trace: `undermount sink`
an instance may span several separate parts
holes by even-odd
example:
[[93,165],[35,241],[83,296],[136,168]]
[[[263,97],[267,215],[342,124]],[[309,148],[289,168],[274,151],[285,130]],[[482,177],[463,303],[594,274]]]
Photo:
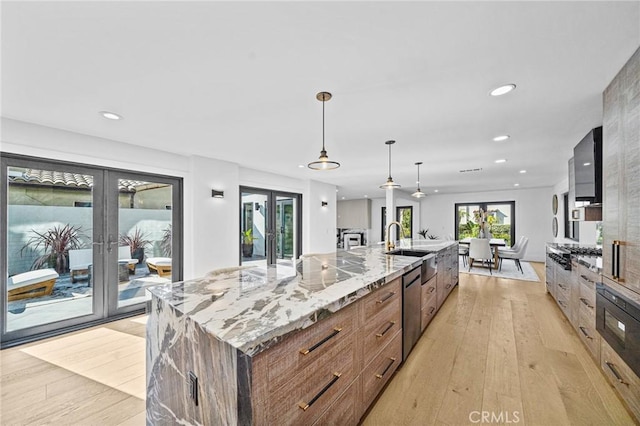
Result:
[[385,254],[392,255],[412,256],[417,257],[423,257],[434,252],[430,251],[421,251],[402,249],[398,249],[387,252]]

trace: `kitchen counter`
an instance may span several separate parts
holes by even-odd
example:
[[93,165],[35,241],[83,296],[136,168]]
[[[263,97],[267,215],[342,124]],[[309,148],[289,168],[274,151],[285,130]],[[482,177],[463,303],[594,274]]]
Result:
[[[156,286],[149,290],[152,294],[147,325],[146,351],[147,379],[147,424],[271,424],[282,415],[278,410],[286,405],[291,422],[312,423],[325,413],[334,413],[325,406],[331,401],[344,402],[344,409],[351,410],[352,420],[346,423],[355,424],[384,381],[377,381],[371,373],[389,369],[388,360],[393,359],[392,374],[402,355],[402,329],[395,319],[383,328],[380,339],[366,327],[374,317],[387,323],[386,315],[402,317],[402,276],[422,264],[423,258],[386,254],[383,245],[329,253],[303,256],[292,268],[284,266],[233,268],[213,272],[202,278]],[[404,240],[395,247],[426,252],[452,252],[456,241],[418,241]],[[336,363],[332,384],[341,377],[340,381],[308,410],[300,408],[298,399],[313,404],[327,389],[325,376],[311,380],[311,376],[332,367]],[[364,351],[362,338],[370,333],[374,340],[387,342],[380,352]],[[358,388],[362,384],[368,391],[366,396],[346,390]],[[365,385],[360,373],[366,369],[373,381]],[[364,311],[381,308],[380,316],[367,316]],[[304,363],[299,371],[286,366],[293,362]],[[297,341],[312,335],[312,346]],[[359,358],[366,353],[375,357],[368,363]],[[348,398],[339,398],[330,392],[343,392]],[[382,294],[380,301],[365,296]]]
[[[277,266],[266,268],[252,267],[209,275],[201,278],[152,287],[148,290],[161,304],[169,307],[178,316],[186,315],[201,326],[210,334],[248,355],[254,355],[280,341],[281,337],[293,331],[309,327],[319,320],[339,310],[421,264],[421,258],[385,254],[384,246],[380,245],[344,251],[306,256],[297,261],[296,267]],[[456,241],[422,240],[418,241],[402,240],[395,247],[422,251],[438,251],[453,245]]]

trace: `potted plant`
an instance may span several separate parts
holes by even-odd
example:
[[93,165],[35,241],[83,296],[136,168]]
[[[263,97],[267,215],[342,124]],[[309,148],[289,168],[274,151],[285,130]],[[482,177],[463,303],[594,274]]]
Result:
[[423,229],[418,232],[418,234],[422,236],[422,238],[427,239],[427,237],[429,229],[427,228],[428,229]]
[[243,257],[250,258],[253,254],[253,243],[254,237],[253,239],[252,229],[248,229],[242,232],[242,251]]
[[57,225],[50,229],[42,233],[32,230],[35,235],[30,238],[21,249],[21,256],[25,250],[36,251],[43,248],[44,253],[36,257],[31,267],[32,270],[39,269],[46,267],[53,267],[57,273],[61,274],[67,271],[69,261],[67,252],[71,249],[77,249],[83,246],[82,239],[85,237],[80,226],[74,226],[67,224],[63,226]]
[[160,244],[160,248],[163,255],[167,257],[171,257],[172,251],[172,228],[170,223],[163,231],[163,235]]
[[129,246],[131,251],[131,257],[138,260],[138,264],[142,264],[144,260],[144,251],[145,247],[151,244],[151,241],[147,239],[147,237],[137,226],[131,236],[126,234],[120,235],[119,241],[120,245],[125,246]]

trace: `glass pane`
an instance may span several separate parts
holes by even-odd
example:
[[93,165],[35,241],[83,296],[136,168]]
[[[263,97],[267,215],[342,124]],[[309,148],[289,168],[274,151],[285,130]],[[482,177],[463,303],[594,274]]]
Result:
[[267,212],[268,199],[268,195],[246,192],[241,193],[241,204],[242,208],[241,217],[241,251],[242,249],[241,262],[242,265],[259,265],[267,267],[267,250],[268,240],[267,229],[268,210]]
[[7,243],[6,258],[8,270],[7,291],[7,323],[4,330],[8,332],[86,315],[93,313],[93,302],[94,290],[92,273],[93,257],[92,241],[94,192],[93,188],[94,176],[68,172],[64,170],[40,170],[28,168],[8,167],[7,200]]
[[458,239],[460,240],[471,237],[476,239],[479,235],[479,217],[480,205],[458,205]]
[[493,238],[504,239],[508,248],[510,246],[514,243],[511,241],[512,227],[512,217],[511,204],[487,204],[486,215],[486,220],[489,226],[489,229]]
[[604,324],[605,328],[611,331],[619,340],[623,347],[625,345],[626,331],[626,327],[624,323],[620,321],[612,314],[605,308],[604,311]]
[[412,207],[397,207],[397,219],[402,225],[402,235],[399,235],[398,238],[412,238]]
[[151,298],[145,290],[149,286],[172,281],[172,206],[173,188],[171,184],[123,179],[118,179],[118,238],[117,265],[111,265],[112,271],[116,270],[117,283],[110,283],[112,289],[117,284],[118,296],[118,308],[144,302]]
[[295,256],[296,250],[295,244],[296,240],[294,231],[296,228],[295,219],[296,221],[296,210],[297,206],[296,199],[290,197],[276,196],[276,248],[277,258],[276,260],[278,264],[287,264],[293,267],[293,261]]

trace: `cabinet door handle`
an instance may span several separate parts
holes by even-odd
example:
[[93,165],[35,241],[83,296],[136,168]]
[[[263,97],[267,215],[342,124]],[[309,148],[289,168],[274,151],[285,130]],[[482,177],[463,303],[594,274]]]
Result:
[[332,385],[334,385],[337,380],[341,377],[341,373],[334,372],[332,380],[319,391],[308,403],[302,402],[301,401],[298,405],[304,412],[313,405]]
[[621,241],[617,241],[616,248],[616,261],[617,281],[624,284],[625,280],[622,276],[621,277],[620,264],[620,247],[625,244]]
[[301,354],[306,355],[313,351],[322,345],[342,331],[342,328],[337,327],[333,329],[333,332],[314,345],[307,349],[301,349],[300,352]]
[[590,283],[594,283],[595,282],[591,280],[585,275],[580,275],[582,279]]
[[611,275],[614,280],[617,279],[616,266],[616,240],[614,240],[611,247],[612,253],[611,252],[612,257],[612,261],[611,263],[612,267],[612,271]]
[[389,292],[385,297],[375,302],[378,304],[381,304],[388,300],[396,294],[396,292]]
[[436,308],[432,306],[429,311],[428,314],[429,315],[430,315],[434,312]]
[[590,340],[593,340],[593,337],[592,337],[587,333],[585,328],[581,326],[579,328],[586,338]]
[[384,377],[384,376],[395,362],[396,360],[396,358],[395,357],[391,357],[389,358],[390,362],[381,374],[376,374],[376,378],[381,379]]
[[380,338],[384,336],[396,323],[395,321],[390,321],[387,327],[381,332],[383,333],[378,333],[377,332],[376,337]]
[[580,301],[586,306],[591,309],[595,308],[589,304],[587,299],[583,298],[580,298]]
[[628,385],[622,378],[615,368],[614,364],[608,361],[605,361],[605,363],[610,370],[613,374],[618,382],[625,385]]

